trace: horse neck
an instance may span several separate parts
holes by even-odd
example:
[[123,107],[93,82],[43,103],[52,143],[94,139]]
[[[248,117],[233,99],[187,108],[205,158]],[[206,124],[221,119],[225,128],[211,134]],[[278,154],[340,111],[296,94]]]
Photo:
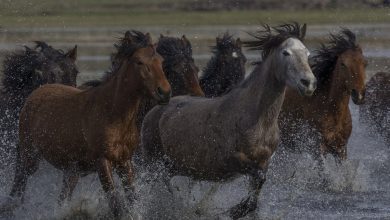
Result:
[[[337,65],[332,71],[330,78],[331,79],[318,89],[316,96],[312,97],[319,101],[318,105],[322,106],[321,109],[325,110],[336,111],[345,110],[348,106],[350,95],[347,88],[346,80],[340,77],[345,74],[340,69]],[[319,99],[316,97],[320,97]]]
[[251,75],[238,87],[231,92],[232,96],[231,100],[226,100],[234,105],[233,110],[234,111],[240,112],[240,120],[241,126],[248,128],[258,125],[269,126],[276,123],[283,102],[285,89],[285,82],[280,81],[277,76],[278,66],[272,59],[268,59],[264,62],[255,68]]
[[[118,120],[127,121],[131,121],[135,120],[139,107],[140,101],[143,96],[140,88],[138,88],[141,83],[138,80],[134,71],[131,66],[123,65],[122,66],[117,73],[112,73],[114,76],[110,79],[103,85],[91,90],[87,95],[89,99],[97,100],[94,103],[96,108],[100,107],[102,111],[108,114],[110,119],[114,121]],[[127,74],[128,70],[132,72],[131,75],[124,80],[123,74]]]
[[188,92],[185,85],[183,80],[186,80],[184,79],[178,79],[176,76],[178,75],[174,73],[172,69],[168,68],[164,68],[164,70],[166,77],[168,81],[171,86],[172,90],[172,96],[186,95]]

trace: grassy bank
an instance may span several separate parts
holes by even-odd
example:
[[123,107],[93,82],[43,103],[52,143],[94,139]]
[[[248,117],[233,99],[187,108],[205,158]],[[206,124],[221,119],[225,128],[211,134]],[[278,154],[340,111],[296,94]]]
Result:
[[[79,8],[71,9],[54,9],[46,11],[40,10],[33,10],[17,13],[16,9],[7,13],[0,13],[0,26],[4,28],[27,27],[99,27],[103,26],[110,27],[160,25],[230,25],[243,25],[265,23],[277,23],[287,21],[293,21],[306,22],[310,24],[331,24],[354,23],[390,23],[390,9],[359,9],[339,10],[335,9],[331,10],[313,10],[289,11],[271,10],[263,11],[259,10],[247,11],[225,11],[201,12],[169,11],[151,9],[150,11],[146,10],[135,10],[131,8],[124,7],[120,9],[113,10],[109,8],[105,10],[93,8],[83,11]],[[6,10],[3,8],[0,12]]]

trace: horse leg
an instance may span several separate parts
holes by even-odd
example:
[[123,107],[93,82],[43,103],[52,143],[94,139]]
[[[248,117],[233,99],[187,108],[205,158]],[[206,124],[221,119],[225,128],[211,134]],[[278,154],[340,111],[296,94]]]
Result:
[[98,162],[98,173],[101,184],[104,190],[109,201],[109,205],[115,217],[119,217],[122,213],[119,212],[123,211],[120,209],[123,207],[118,193],[115,189],[114,184],[112,172],[112,163],[106,158],[101,158]]
[[122,182],[123,187],[128,200],[130,203],[131,205],[134,201],[135,197],[134,191],[134,187],[132,186],[133,178],[134,175],[132,163],[128,160],[128,161],[118,164],[116,168],[117,173],[120,178]]
[[58,200],[59,204],[62,204],[65,199],[66,199],[70,200],[75,187],[76,187],[79,177],[78,173],[74,172],[75,171],[65,170],[63,176],[63,184],[61,192]]
[[232,208],[230,210],[230,217],[233,219],[238,219],[245,216],[249,213],[256,210],[257,206],[257,202],[260,191],[266,179],[266,172],[262,170],[259,170],[250,176],[250,189],[251,187],[250,195]]
[[38,153],[33,149],[28,147],[23,144],[18,144],[17,151],[17,155],[15,175],[13,185],[10,194],[11,197],[17,197],[21,199],[22,203],[24,199],[24,195],[28,178],[34,173],[35,173],[38,168],[40,159]]

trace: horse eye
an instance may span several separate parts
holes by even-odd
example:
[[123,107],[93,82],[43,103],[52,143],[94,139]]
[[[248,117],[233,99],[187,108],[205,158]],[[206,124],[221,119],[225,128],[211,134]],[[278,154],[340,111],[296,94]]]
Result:
[[343,61],[341,64],[342,67],[346,68],[347,66]]
[[288,51],[284,50],[283,53],[284,56],[290,56],[290,53]]
[[136,61],[136,64],[138,65],[142,65],[144,64],[140,61]]

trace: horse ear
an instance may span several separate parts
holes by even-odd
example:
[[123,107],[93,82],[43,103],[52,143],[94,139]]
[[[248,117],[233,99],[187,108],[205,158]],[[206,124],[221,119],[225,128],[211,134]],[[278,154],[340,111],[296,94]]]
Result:
[[301,29],[300,38],[300,40],[303,40],[305,38],[307,27],[306,23],[305,22]]
[[236,44],[238,48],[239,46],[241,49],[242,43],[241,41],[240,38],[237,38],[236,40]]
[[187,45],[190,45],[190,43],[188,39],[187,39],[185,35],[184,36],[183,34],[182,39]]
[[160,33],[160,38],[164,38],[164,35]]
[[145,34],[148,44],[152,44],[152,39],[150,33],[147,33]]
[[126,31],[125,33],[125,37],[123,38],[127,39],[131,39],[131,32],[130,31]]
[[75,45],[75,47],[67,52],[66,55],[66,57],[70,58],[73,62],[75,62],[77,58],[77,45]]

